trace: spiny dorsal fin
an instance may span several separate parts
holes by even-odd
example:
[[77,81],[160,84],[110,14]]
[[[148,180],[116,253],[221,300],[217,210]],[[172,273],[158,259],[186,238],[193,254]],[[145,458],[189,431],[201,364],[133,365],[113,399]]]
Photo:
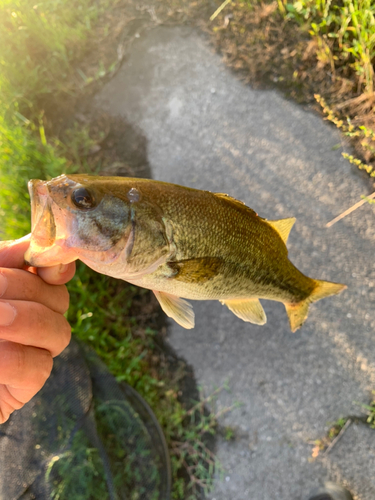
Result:
[[221,300],[221,303],[225,305],[238,317],[244,321],[259,325],[265,324],[267,320],[265,313],[262,306],[257,298],[253,298],[249,299]]
[[172,318],[180,325],[184,328],[189,329],[194,328],[194,318],[195,316],[191,304],[185,300],[173,295],[163,292],[153,290],[156,297],[159,302],[161,307],[167,316]]
[[288,237],[291,230],[296,220],[296,218],[292,217],[293,218],[288,218],[284,219],[269,221],[270,220],[265,221],[272,226],[278,233],[282,239],[285,244],[287,243]]
[[215,196],[224,200],[236,208],[241,210],[244,211],[249,211],[253,214],[251,215],[257,216],[258,214],[252,209],[248,207],[245,203],[234,198],[224,193],[213,193],[214,195]]

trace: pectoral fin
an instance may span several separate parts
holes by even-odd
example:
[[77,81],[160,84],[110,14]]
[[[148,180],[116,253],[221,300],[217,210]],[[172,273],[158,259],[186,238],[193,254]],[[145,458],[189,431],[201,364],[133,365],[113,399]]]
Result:
[[217,275],[222,264],[222,259],[217,257],[201,257],[203,258],[190,259],[173,262],[168,262],[168,266],[173,272],[172,278],[185,283],[202,283],[207,281]]
[[180,325],[184,328],[188,329],[192,329],[194,326],[194,314],[193,309],[190,303],[185,300],[173,295],[163,292],[153,291],[156,297],[159,302],[161,307],[167,316],[173,319]]
[[246,322],[250,322],[254,324],[261,325],[265,324],[267,320],[265,313],[258,299],[254,298],[250,299],[246,299],[226,300],[220,302],[225,305],[237,316]]

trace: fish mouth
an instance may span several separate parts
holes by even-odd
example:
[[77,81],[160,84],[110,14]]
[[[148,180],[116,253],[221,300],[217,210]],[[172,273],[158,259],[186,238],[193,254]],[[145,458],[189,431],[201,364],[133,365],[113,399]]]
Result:
[[28,184],[31,202],[31,225],[32,237],[37,240],[40,246],[49,247],[53,245],[56,237],[56,226],[51,205],[51,200],[47,184],[46,182],[39,180],[31,180]]
[[47,183],[46,181],[36,180],[30,180],[28,186],[31,202],[31,239],[29,248],[25,255],[25,260],[31,265],[38,266],[38,256],[54,245],[56,238],[56,226],[51,204],[51,199]]

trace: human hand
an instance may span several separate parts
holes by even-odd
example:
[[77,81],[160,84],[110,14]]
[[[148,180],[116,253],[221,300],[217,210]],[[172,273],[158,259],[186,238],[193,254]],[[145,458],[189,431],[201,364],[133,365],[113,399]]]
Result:
[[47,268],[29,268],[25,271],[24,254],[29,245],[30,235],[19,240],[0,242],[0,424],[5,422],[15,409],[19,409],[35,395],[43,386],[50,374],[53,363],[52,358],[58,355],[66,348],[70,341],[71,329],[63,314],[67,311],[69,303],[69,295],[65,285],[75,274],[75,263]]

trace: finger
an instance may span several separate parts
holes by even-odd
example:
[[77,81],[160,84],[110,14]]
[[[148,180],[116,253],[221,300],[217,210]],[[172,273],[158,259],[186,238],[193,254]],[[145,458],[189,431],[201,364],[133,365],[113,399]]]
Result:
[[35,393],[41,389],[51,372],[53,364],[53,360],[49,351],[30,346],[26,346],[3,340],[0,344],[0,384],[6,385],[14,397],[21,403],[27,402]]
[[0,300],[0,339],[6,340],[24,345],[37,347],[48,350],[54,357],[61,353],[69,343],[71,334],[71,329],[69,324],[63,315],[56,313],[40,303],[17,300]]
[[28,346],[24,346],[3,340],[0,344],[0,424],[6,421],[11,413],[15,410],[20,408],[34,396],[43,386],[51,372],[53,363],[51,354],[48,351]]
[[17,268],[22,268],[24,264],[24,254],[29,246],[30,240],[30,234],[18,240],[6,241],[0,241],[0,267]]
[[71,280],[75,274],[76,266],[74,262],[67,264],[62,264],[58,266],[47,267],[43,268],[38,268],[37,271],[38,275],[47,283],[54,285],[59,285],[64,284]]
[[56,312],[63,314],[68,310],[69,304],[69,293],[64,285],[51,285],[46,283],[39,277],[29,272],[17,269],[0,268],[0,295],[1,299],[8,299],[38,302],[42,304]]

